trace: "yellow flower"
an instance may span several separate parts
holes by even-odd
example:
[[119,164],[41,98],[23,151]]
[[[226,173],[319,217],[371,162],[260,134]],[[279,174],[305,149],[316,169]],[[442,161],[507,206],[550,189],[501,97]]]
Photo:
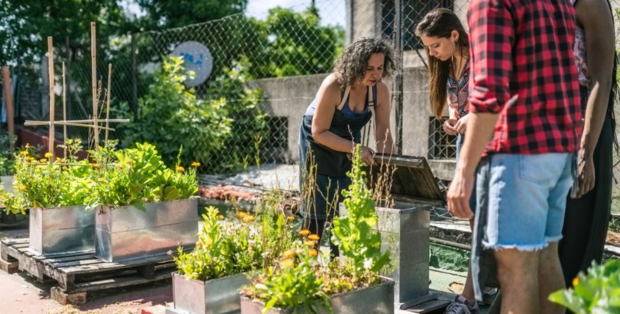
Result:
[[304,245],[310,248],[314,248],[315,246],[315,242],[313,241],[306,241],[305,240]]
[[28,152],[26,151],[22,151],[21,150],[20,155],[24,156],[28,155]]
[[47,159],[43,158],[44,159],[40,159],[40,162],[44,163],[47,162]]
[[201,164],[198,162],[193,162],[191,165],[194,167],[199,167]]
[[243,218],[244,223],[245,222],[248,223],[254,221],[254,217],[253,216],[249,216],[249,215]]
[[295,250],[291,249],[292,250],[288,250],[283,253],[283,257],[286,258],[293,258],[296,254]]
[[208,239],[207,237],[205,245],[209,247],[212,245],[212,241],[209,237]]
[[236,216],[240,218],[244,218],[248,215],[244,212],[237,212]]
[[100,182],[105,182],[105,178],[98,178],[97,181]]
[[63,170],[67,170],[68,168],[65,166],[62,167]]
[[317,241],[321,238],[319,236],[315,234],[312,234],[308,236],[309,241],[310,240]]
[[308,229],[304,229],[300,231],[299,230],[299,235],[303,237],[304,237],[310,234],[310,231]]
[[573,286],[574,287],[578,285],[579,284],[579,280],[578,277],[575,277],[572,282]]
[[293,260],[291,259],[287,259],[280,262],[280,266],[284,268],[291,268],[295,267],[295,264]]
[[200,248],[201,247],[203,246],[203,243],[199,241],[196,243],[196,246]]
[[91,167],[94,169],[99,167],[99,165],[95,163],[94,163],[90,165],[92,166]]
[[183,172],[186,170],[181,166],[176,166],[176,171],[179,172]]
[[20,185],[19,188],[20,191],[25,191],[27,187],[24,185]]
[[221,215],[221,214],[217,216],[218,220],[224,220],[225,216],[224,218],[224,215]]
[[50,152],[47,153],[46,152],[44,156],[47,158],[52,158],[53,156],[54,155]]
[[58,163],[62,163],[63,159],[62,161],[62,158],[56,157],[56,162]]
[[39,169],[45,169],[45,166],[41,165],[37,165],[36,168]]
[[309,251],[309,254],[312,256],[316,256],[318,255],[318,251],[315,249],[313,249]]
[[294,221],[295,219],[295,217],[293,216],[288,216],[287,219],[289,221]]

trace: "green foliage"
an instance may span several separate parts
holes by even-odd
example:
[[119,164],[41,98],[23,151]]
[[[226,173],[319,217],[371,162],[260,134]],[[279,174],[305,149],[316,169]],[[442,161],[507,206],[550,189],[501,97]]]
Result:
[[234,14],[243,13],[247,4],[248,0],[205,0],[199,1],[183,0],[177,1],[155,0],[138,0],[137,2],[147,13],[137,21],[141,29],[146,30],[159,30],[176,27],[180,27],[200,23],[217,19]]
[[184,275],[189,279],[204,281],[242,273],[261,267],[262,261],[262,252],[260,244],[257,240],[258,234],[253,227],[252,221],[224,224],[216,208],[210,206],[203,218],[203,228],[199,235],[199,240],[194,250],[189,253],[184,252],[182,248],[178,248],[178,255],[174,258],[180,275]]
[[295,253],[295,258],[289,258],[285,260],[276,268],[270,267],[265,270],[264,276],[253,282],[251,287],[244,288],[243,293],[252,298],[256,298],[265,302],[262,313],[267,313],[272,307],[291,309],[295,314],[298,311],[302,313],[318,313],[323,309],[327,309],[331,313],[331,301],[328,295],[321,290],[323,280],[319,277],[315,266],[316,260],[308,254],[307,247],[302,254]]
[[594,262],[586,274],[580,273],[573,281],[573,288],[556,291],[549,296],[549,300],[562,305],[566,307],[576,314],[602,313],[620,313],[620,261],[616,260],[610,260],[604,265],[596,265]]
[[362,169],[363,165],[361,158],[361,147],[358,143],[354,159],[352,169],[348,175],[351,178],[352,182],[348,189],[342,193],[346,197],[343,203],[347,211],[347,215],[340,217],[334,219],[334,226],[332,230],[332,241],[338,245],[341,255],[350,260],[353,265],[355,270],[354,275],[360,277],[367,272],[377,273],[390,264],[390,257],[389,252],[381,253],[381,234],[373,228],[378,222],[378,217],[372,197],[372,192],[367,188],[366,183],[365,174]]
[[[16,155],[14,182],[15,191],[13,193],[1,192],[0,198],[5,206],[5,211],[15,214],[19,213],[24,214],[26,209],[31,208],[37,209],[64,206],[84,205],[92,194],[91,188],[93,183],[92,176],[86,161],[78,163],[76,157],[72,154],[66,161],[79,164],[74,167],[68,168],[60,164],[61,159],[51,160],[51,153],[46,154],[46,158],[37,160],[27,148]],[[67,141],[72,148],[81,146],[81,141]],[[69,150],[70,154],[76,150]]]
[[100,155],[109,155],[114,152],[116,165],[102,166],[93,167],[98,173],[97,183],[94,190],[94,196],[90,199],[89,207],[93,208],[99,205],[118,207],[132,205],[140,209],[144,209],[144,203],[167,201],[186,199],[195,194],[197,190],[197,182],[195,166],[186,171],[184,167],[177,165],[174,170],[167,168],[164,164],[154,145],[147,143],[137,143],[136,148],[117,151],[110,147],[107,153],[105,148],[100,148]]
[[3,131],[0,135],[0,176],[10,176],[14,174],[15,160],[13,157],[14,151],[10,146],[16,142],[17,136],[13,135]]
[[186,73],[182,66],[182,59],[173,57],[165,60],[160,71],[156,74],[154,82],[149,88],[149,93],[139,100],[141,109],[139,121],[123,127],[127,146],[131,146],[138,142],[144,141],[155,144],[167,164],[174,164],[179,147],[185,148],[180,158],[182,163],[187,164],[198,161],[204,164],[208,161],[224,147],[225,139],[230,136],[231,128],[231,120],[228,116],[228,108],[225,100],[221,98],[205,101],[197,98],[193,89],[185,88],[184,83],[191,74]]

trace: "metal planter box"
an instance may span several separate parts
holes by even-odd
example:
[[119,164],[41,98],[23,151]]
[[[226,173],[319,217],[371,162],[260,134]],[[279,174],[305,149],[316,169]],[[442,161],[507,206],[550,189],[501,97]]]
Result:
[[251,284],[246,273],[205,281],[189,280],[184,276],[177,273],[173,273],[172,278],[174,309],[167,309],[167,313],[174,314],[226,314],[239,313],[240,307],[239,291],[243,286]]
[[146,210],[142,211],[132,206],[127,206],[113,209],[105,206],[99,208],[95,216],[96,252],[96,257],[108,262],[120,262],[137,259],[141,259],[165,255],[170,250],[175,250],[179,245],[187,249],[193,248],[197,240],[198,225],[197,206],[197,198],[191,199],[145,204]]
[[73,254],[79,252],[92,252],[95,248],[95,211],[86,209],[84,205],[72,206],[51,208],[37,209],[30,210],[29,221],[29,246],[30,250],[39,255],[52,256],[58,255]]
[[[385,157],[378,154],[375,158],[376,165],[369,169],[370,187],[375,189],[387,171],[392,179],[389,192],[391,197],[395,202],[389,208],[377,206],[378,222],[377,229],[382,235],[382,251],[389,251],[395,266],[393,272],[385,275],[395,280],[395,303],[403,309],[415,304],[422,303],[435,297],[429,294],[429,262],[430,228],[430,211],[433,206],[441,206],[445,205],[445,199],[436,183],[432,172],[425,159],[421,157],[405,156],[397,156]],[[341,205],[340,215],[346,214],[346,209]],[[385,187],[378,189],[383,191]]]
[[[386,280],[383,283],[366,288],[332,296],[330,297],[334,314],[357,314],[362,313],[385,314],[394,314],[394,282]],[[254,301],[242,295],[241,300],[241,314],[261,314],[265,303]],[[294,313],[292,309],[271,308],[266,314],[287,314]],[[326,309],[319,309],[318,314],[326,314],[331,313]],[[305,312],[298,311],[297,313],[310,313],[309,311]]]

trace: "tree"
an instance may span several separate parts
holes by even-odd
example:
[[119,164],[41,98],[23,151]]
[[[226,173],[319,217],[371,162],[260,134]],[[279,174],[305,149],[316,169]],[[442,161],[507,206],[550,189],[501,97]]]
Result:
[[126,18],[116,0],[49,0],[45,1],[33,0],[0,0],[0,60],[0,64],[31,64],[39,61],[41,57],[47,50],[47,36],[54,36],[56,48],[65,48],[67,38],[69,42],[69,48],[72,56],[78,56],[86,54],[90,49],[90,22],[96,22],[98,27],[97,31],[100,43],[106,43],[110,37],[122,33],[126,26]]
[[247,5],[248,0],[203,0],[199,1],[191,0],[137,0],[138,4],[146,11],[146,15],[138,21],[142,31],[155,30],[161,30],[185,26],[210,21],[234,14],[243,13]]

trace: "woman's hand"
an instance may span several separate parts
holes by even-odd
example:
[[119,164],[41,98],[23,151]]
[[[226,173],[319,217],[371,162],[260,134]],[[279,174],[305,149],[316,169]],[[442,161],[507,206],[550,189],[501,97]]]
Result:
[[467,114],[459,119],[456,123],[454,127],[454,128],[458,133],[463,134],[466,132],[467,123],[469,118],[469,114]]
[[593,189],[595,184],[595,168],[593,160],[593,156],[587,154],[581,149],[578,155],[577,177],[579,188],[576,198],[580,198],[581,197]]
[[361,146],[361,155],[362,161],[368,165],[374,165],[374,161],[375,151],[366,146]]
[[448,119],[444,121],[443,128],[446,134],[451,135],[453,136],[457,134],[457,132],[455,128],[456,123],[457,125],[457,120],[455,119]]

